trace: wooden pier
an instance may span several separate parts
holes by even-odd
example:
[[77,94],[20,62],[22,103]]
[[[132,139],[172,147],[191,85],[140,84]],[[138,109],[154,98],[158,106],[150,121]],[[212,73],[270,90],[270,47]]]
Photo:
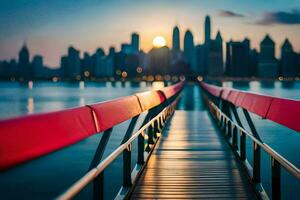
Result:
[[133,199],[230,199],[255,199],[256,197],[253,189],[248,177],[242,169],[223,135],[219,133],[207,111],[175,111],[174,115],[170,123],[166,128],[164,134],[149,160],[145,170],[135,187],[131,197]]

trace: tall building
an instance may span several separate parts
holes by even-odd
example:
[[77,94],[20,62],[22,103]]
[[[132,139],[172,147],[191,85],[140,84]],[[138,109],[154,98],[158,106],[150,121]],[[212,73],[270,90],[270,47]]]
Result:
[[105,53],[103,49],[104,48],[97,48],[97,49],[93,56],[94,73],[95,76],[98,77],[104,77],[106,76],[106,72],[105,65],[106,67],[105,61],[106,63],[105,58]]
[[225,69],[225,73],[227,76],[231,76],[231,54],[230,50],[231,48],[231,44],[233,43],[232,39],[228,42],[226,42],[226,56]]
[[221,36],[221,32],[220,34],[219,30],[216,36],[216,39],[210,41],[210,45],[206,47],[208,51],[207,70],[209,76],[222,76],[224,72],[223,67],[223,40]]
[[296,61],[296,54],[295,54],[292,46],[288,39],[286,39],[283,44],[281,48],[281,71],[280,69],[282,76],[287,77],[293,77],[297,76]]
[[209,45],[211,38],[211,24],[210,17],[208,16],[206,16],[205,21],[205,28],[204,26],[205,32],[205,44],[208,45]]
[[299,78],[300,76],[300,53],[296,53],[296,73]]
[[194,42],[193,36],[191,32],[192,31],[187,30],[184,37],[184,55],[190,67],[190,69],[192,72],[196,72],[196,58]]
[[256,49],[252,49],[251,51],[250,49],[250,64],[249,62],[250,70],[249,75],[253,77],[256,77],[257,76],[258,64],[258,59],[259,55]]
[[163,75],[169,73],[170,63],[170,51],[168,47],[164,46],[165,47],[157,48],[152,48],[150,52],[149,51],[150,59],[150,66],[149,73],[153,75],[158,75],[156,74]]
[[131,41],[132,49],[134,52],[135,53],[139,52],[139,35],[137,33],[133,33],[131,36]]
[[178,52],[180,51],[180,34],[179,29],[176,25],[176,27],[174,27],[173,32],[172,48],[173,51]]
[[278,63],[275,57],[275,44],[274,42],[269,35],[266,35],[265,37],[260,44],[259,64],[258,65],[258,75],[259,77],[263,77],[274,78],[278,76],[279,69],[278,68]]
[[0,62],[0,78],[16,78],[16,77],[18,74],[18,64],[16,60],[14,59],[13,59],[9,61],[3,60],[5,61]]
[[243,41],[232,41],[232,40],[226,44],[226,69],[227,75],[234,77],[249,77],[251,73],[250,72],[250,42],[247,38]]
[[94,74],[94,70],[92,56],[90,56],[88,52],[84,52],[83,57],[83,59],[81,61],[81,73],[85,78],[89,78],[90,76]]
[[134,53],[133,46],[130,44],[124,43],[122,44],[121,45],[121,52],[125,53],[126,54],[133,54]]
[[73,47],[72,46],[68,48],[68,53],[67,57],[62,57],[61,60],[61,66],[63,70],[65,78],[72,79],[76,79],[80,78],[81,71],[80,64],[80,52]]
[[203,76],[207,75],[207,71],[206,58],[206,46],[204,45],[197,45],[195,48],[196,54],[196,58],[197,70],[198,74],[202,75]]
[[43,76],[44,75],[43,72],[44,65],[43,64],[43,57],[41,55],[38,55],[34,56],[32,63],[34,72],[34,77],[38,77],[39,78]]
[[32,79],[32,75],[33,71],[32,68],[30,64],[30,56],[29,51],[25,43],[24,44],[19,52],[19,58],[18,62],[19,68],[19,75],[20,77],[26,79],[24,80],[28,80]]

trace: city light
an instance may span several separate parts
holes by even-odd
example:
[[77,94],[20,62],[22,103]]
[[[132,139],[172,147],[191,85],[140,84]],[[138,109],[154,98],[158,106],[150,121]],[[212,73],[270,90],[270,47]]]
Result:
[[121,73],[122,78],[126,78],[128,74],[126,73],[128,72],[124,71]]
[[90,72],[89,71],[85,71],[84,74],[85,77],[89,77],[90,76]]
[[140,67],[139,67],[136,69],[137,73],[142,73],[143,71],[144,70]]

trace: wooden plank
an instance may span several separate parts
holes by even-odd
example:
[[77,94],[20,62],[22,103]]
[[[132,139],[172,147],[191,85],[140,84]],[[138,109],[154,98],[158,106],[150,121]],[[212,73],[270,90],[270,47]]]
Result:
[[242,170],[237,162],[235,157],[225,139],[216,129],[206,111],[176,111],[159,144],[153,153],[148,163],[144,172],[138,181],[131,196],[132,199],[228,199],[256,199],[253,189],[247,176]]

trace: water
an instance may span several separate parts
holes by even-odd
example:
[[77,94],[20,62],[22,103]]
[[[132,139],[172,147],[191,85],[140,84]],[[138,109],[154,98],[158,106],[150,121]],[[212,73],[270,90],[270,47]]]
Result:
[[114,83],[108,82],[94,83],[96,82],[79,82],[73,83],[55,82],[57,83],[49,82],[34,82],[31,90],[26,83],[22,85],[16,82],[2,82],[0,85],[0,118],[7,118],[27,114],[58,110],[66,108],[74,107],[112,99],[147,90],[152,89],[151,84],[147,84],[144,82],[138,83],[122,82],[124,83],[118,82]]
[[[34,82],[31,90],[27,85],[20,85],[19,83],[5,82],[0,82],[0,118],[4,119],[26,114],[43,112],[56,110],[88,104],[128,95],[138,92],[145,91],[153,88],[152,84],[140,83],[121,82],[113,83],[95,83],[91,82],[79,83],[70,83]],[[35,199],[47,198],[52,199],[62,192],[83,175],[87,170],[94,154],[102,134],[98,134],[79,143],[59,151],[12,169],[8,171],[4,174],[0,174],[0,194],[4,194],[5,199],[24,199],[24,197],[29,197]],[[300,138],[300,134],[269,121],[261,119],[255,115],[251,115],[254,120],[260,135],[264,141],[277,151],[283,155],[295,165],[300,167],[300,159],[297,153],[300,149],[299,144]],[[239,89],[248,90],[281,97],[296,99],[300,99],[300,83],[287,84],[282,82],[268,83],[251,82],[250,84],[233,83],[227,82],[223,85],[235,87]],[[105,191],[106,199],[110,199],[114,197],[121,185],[122,177],[122,159],[120,156],[105,172]],[[197,85],[193,84],[187,84],[177,109],[188,110],[204,110],[205,108],[201,99],[201,91]],[[282,170],[283,176],[282,188],[284,199],[296,199],[300,190],[300,182]],[[129,121],[127,121],[115,127],[106,150],[104,157],[108,155],[120,144]],[[262,181],[268,193],[270,193],[270,161],[268,155],[262,154]],[[92,184],[79,195],[78,199],[85,199],[92,196]],[[250,140],[247,140],[247,156],[251,164],[252,157]],[[136,146],[134,143],[133,147],[132,166],[134,166],[136,159]],[[138,126],[142,122],[144,115],[138,119]],[[155,87],[159,87],[162,84],[156,84]],[[240,116],[242,116],[240,109],[239,111]]]

